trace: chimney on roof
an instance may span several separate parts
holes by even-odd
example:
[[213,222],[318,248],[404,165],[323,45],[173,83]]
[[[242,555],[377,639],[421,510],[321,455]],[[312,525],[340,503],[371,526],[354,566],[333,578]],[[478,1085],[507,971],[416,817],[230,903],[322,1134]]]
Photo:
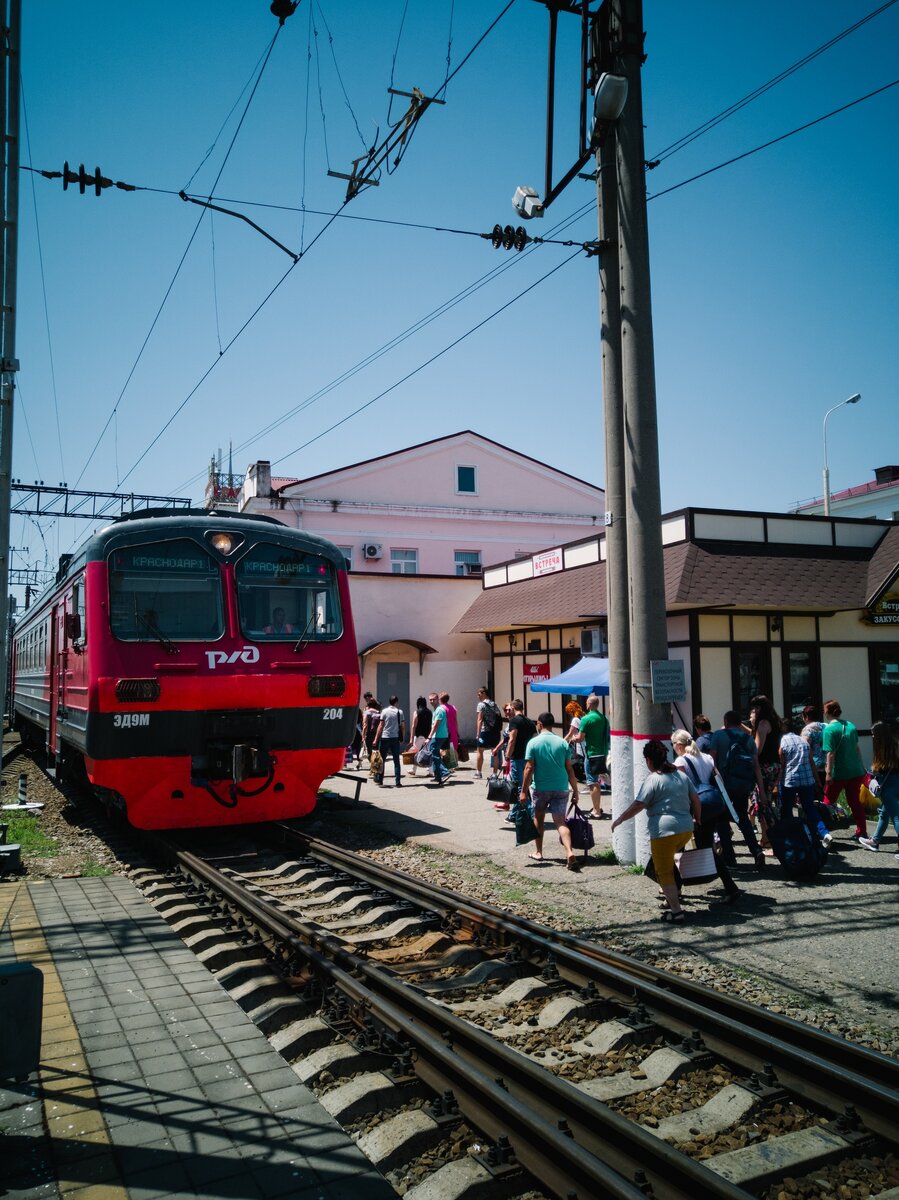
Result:
[[272,488],[271,479],[271,465],[269,460],[259,460],[249,468],[249,474],[255,485],[255,496],[262,498],[270,497]]
[[899,466],[893,465],[889,466],[883,466],[875,469],[875,482],[878,484],[885,484],[899,480]]

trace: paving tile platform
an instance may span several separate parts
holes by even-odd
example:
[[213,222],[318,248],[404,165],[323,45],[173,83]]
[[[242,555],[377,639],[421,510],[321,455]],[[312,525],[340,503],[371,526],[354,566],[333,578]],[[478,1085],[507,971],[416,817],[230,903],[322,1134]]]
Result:
[[390,1200],[395,1194],[246,1015],[126,878],[111,877],[0,884],[0,963],[31,962],[45,977],[40,1070],[25,1081],[0,1080],[0,1196],[73,1200],[149,1200],[156,1197],[295,1197],[299,1200]]

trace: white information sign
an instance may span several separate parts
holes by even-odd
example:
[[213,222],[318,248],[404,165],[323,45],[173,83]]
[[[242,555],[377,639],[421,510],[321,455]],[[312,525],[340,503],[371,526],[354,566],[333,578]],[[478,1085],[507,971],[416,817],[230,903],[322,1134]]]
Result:
[[682,701],[686,699],[684,664],[682,660],[655,660],[650,662],[652,687],[652,702],[660,704]]
[[563,570],[562,548],[560,547],[532,556],[533,571],[534,577],[556,572]]

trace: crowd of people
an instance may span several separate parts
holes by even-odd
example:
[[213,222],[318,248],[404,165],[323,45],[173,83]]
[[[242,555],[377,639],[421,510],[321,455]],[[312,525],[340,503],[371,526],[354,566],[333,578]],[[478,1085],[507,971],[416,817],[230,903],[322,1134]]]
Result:
[[[804,707],[798,732],[789,719],[781,719],[767,696],[752,697],[748,722],[733,710],[725,712],[721,729],[714,730],[705,714],[695,716],[692,733],[677,729],[670,738],[675,758],[671,763],[663,740],[650,739],[643,749],[649,773],[633,803],[613,822],[612,830],[644,809],[648,814],[653,873],[658,880],[664,904],[663,919],[675,923],[684,921],[675,858],[693,838],[698,849],[712,849],[725,904],[735,902],[742,894],[729,871],[736,863],[730,824],[736,823],[759,871],[776,851],[771,841],[782,842],[778,831],[797,820],[804,822],[805,835],[820,861],[833,842],[832,828],[855,822],[853,839],[866,850],[877,852],[891,822],[899,839],[899,747],[894,726],[878,721],[872,727],[872,763],[867,773],[860,755],[856,725],[843,717],[840,702],[829,699],[820,711],[814,704]],[[881,803],[875,834],[868,838],[866,810],[860,794],[865,786]]]
[[[642,746],[648,773],[634,801],[612,822],[612,831],[644,809],[648,815],[652,868],[664,903],[663,920],[678,924],[684,919],[675,860],[689,842],[712,852],[725,903],[734,903],[743,894],[730,871],[737,863],[731,827],[736,824],[758,871],[776,851],[779,830],[789,818],[803,821],[810,840],[824,853],[833,841],[832,829],[854,822],[853,839],[867,851],[878,852],[891,824],[899,839],[899,749],[894,726],[878,721],[872,727],[872,761],[868,772],[861,759],[856,726],[844,717],[838,700],[804,707],[798,724],[780,717],[768,696],[752,697],[748,719],[729,709],[717,730],[703,713],[694,718],[692,731],[676,729],[669,740],[651,739]],[[525,803],[532,813],[538,834],[530,858],[541,861],[546,814],[557,827],[570,870],[578,866],[568,835],[566,812],[584,782],[591,799],[590,819],[603,820],[602,793],[610,790],[608,721],[595,695],[567,704],[568,730],[560,737],[549,711],[531,721],[518,698],[499,706],[481,686],[475,700],[475,778],[508,776],[507,794],[494,807],[513,811]],[[442,787],[459,763],[459,716],[446,691],[419,697],[409,726],[395,696],[385,708],[366,692],[352,752],[360,766],[363,755],[381,754],[380,785],[388,758],[392,761],[396,786],[402,786],[401,754],[411,750],[411,776],[425,770],[434,786]],[[865,785],[881,802],[875,833],[869,837],[862,789]]]
[[[408,775],[417,776],[421,751],[427,751],[431,759],[425,771],[439,787],[456,768],[460,757],[459,715],[447,692],[419,696],[409,724],[396,696],[391,696],[386,707],[370,692],[365,692],[358,715],[354,739],[347,751],[347,763],[361,769],[363,758],[386,765],[388,755],[392,759],[396,786],[402,786],[401,757],[405,753],[412,758]],[[524,715],[524,702],[518,698],[499,705],[489,696],[486,686],[477,689],[475,708],[475,780],[484,779],[485,770],[490,776],[508,776],[515,791],[521,787],[528,745],[538,732],[538,723]],[[591,798],[590,818],[598,820],[611,816],[602,811],[602,793],[610,791],[609,754],[609,724],[596,695],[586,698],[586,710],[574,701],[565,708],[571,722],[564,738],[578,783],[585,783]],[[509,809],[511,803],[503,802],[495,807]],[[461,754],[467,759],[467,750],[461,746]],[[382,775],[381,765],[373,774]]]

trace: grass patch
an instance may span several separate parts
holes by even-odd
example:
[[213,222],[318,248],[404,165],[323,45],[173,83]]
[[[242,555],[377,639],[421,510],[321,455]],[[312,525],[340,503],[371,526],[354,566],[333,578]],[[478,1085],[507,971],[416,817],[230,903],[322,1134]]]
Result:
[[614,865],[618,862],[617,857],[613,849],[609,847],[591,856],[593,860],[605,865]]
[[7,844],[20,844],[23,856],[30,855],[37,857],[52,857],[59,853],[58,843],[43,831],[36,816],[19,816],[8,814],[8,820],[3,821],[9,825],[6,838]]
[[630,864],[625,869],[626,873],[633,875],[637,875],[641,876],[645,874],[645,869],[643,865],[639,864]]
[[91,861],[89,861],[82,866],[80,873],[81,877],[106,877],[113,874],[112,870],[107,866]]

